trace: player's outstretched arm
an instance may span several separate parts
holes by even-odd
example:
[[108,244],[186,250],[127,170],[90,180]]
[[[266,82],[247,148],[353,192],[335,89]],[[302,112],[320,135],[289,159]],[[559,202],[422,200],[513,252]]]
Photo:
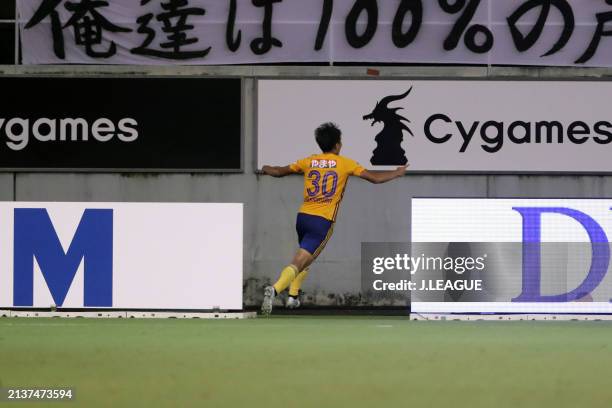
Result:
[[408,165],[398,167],[396,170],[386,171],[378,171],[374,172],[366,170],[361,173],[359,177],[372,183],[376,184],[380,184],[385,183],[401,176],[405,175]]
[[266,165],[262,167],[262,172],[267,175],[274,177],[278,177],[278,178],[282,177],[295,173],[290,167],[291,166],[270,166]]

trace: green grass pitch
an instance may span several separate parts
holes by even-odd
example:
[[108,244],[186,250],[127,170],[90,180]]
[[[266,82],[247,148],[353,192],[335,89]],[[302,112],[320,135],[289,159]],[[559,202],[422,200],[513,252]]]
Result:
[[[92,407],[373,407],[607,407],[612,406],[612,322],[417,322],[402,318],[362,317],[284,317],[251,320],[97,319],[52,319],[0,318],[0,381],[2,387],[75,387],[76,401],[64,404],[54,403],[45,406]],[[4,406],[35,406],[29,403],[0,403]]]

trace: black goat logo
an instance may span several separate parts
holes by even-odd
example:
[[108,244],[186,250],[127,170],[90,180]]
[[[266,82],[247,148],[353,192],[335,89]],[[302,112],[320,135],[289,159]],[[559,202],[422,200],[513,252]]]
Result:
[[406,152],[402,149],[401,144],[403,140],[403,132],[407,131],[410,135],[414,137],[414,135],[404,122],[410,123],[409,120],[397,114],[401,107],[391,108],[388,105],[392,102],[404,99],[411,91],[412,86],[407,92],[401,95],[397,95],[387,96],[377,103],[374,109],[370,114],[363,116],[363,120],[372,120],[372,126],[378,122],[382,122],[384,126],[381,132],[375,138],[377,146],[370,161],[372,165],[393,165],[398,166],[407,164]]

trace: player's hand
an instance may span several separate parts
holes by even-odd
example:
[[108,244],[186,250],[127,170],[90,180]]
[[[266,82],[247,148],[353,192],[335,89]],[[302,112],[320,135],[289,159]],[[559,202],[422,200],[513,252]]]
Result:
[[401,176],[405,174],[407,169],[408,166],[409,168],[409,164],[406,164],[406,165],[398,167],[397,167],[396,171],[399,176]]
[[261,170],[263,173],[267,175],[271,175],[272,171],[272,167],[268,165],[264,165]]

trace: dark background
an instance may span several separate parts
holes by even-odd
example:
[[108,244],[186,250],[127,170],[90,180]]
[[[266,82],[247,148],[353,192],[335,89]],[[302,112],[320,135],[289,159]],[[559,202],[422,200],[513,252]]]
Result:
[[15,0],[1,0],[0,3],[0,20],[14,20],[15,18]]
[[[94,169],[123,170],[158,169],[171,171],[190,170],[241,170],[241,79],[151,78],[14,78],[0,78],[2,94],[0,101],[0,118],[9,119],[17,117],[30,120],[30,138],[27,147],[17,152],[8,148],[5,130],[0,131],[0,169],[55,169],[78,170]],[[124,117],[138,120],[139,137],[135,142],[120,142],[116,136],[110,141],[102,143],[94,139],[89,131],[89,141],[72,142],[68,141],[40,142],[31,135],[32,122],[42,117],[51,119],[72,118],[84,118],[92,125],[98,118],[108,118],[117,124]]]
[[[10,65],[15,64],[15,24],[12,22],[0,22],[0,64],[6,64]],[[15,20],[15,0],[0,0],[0,20]]]

